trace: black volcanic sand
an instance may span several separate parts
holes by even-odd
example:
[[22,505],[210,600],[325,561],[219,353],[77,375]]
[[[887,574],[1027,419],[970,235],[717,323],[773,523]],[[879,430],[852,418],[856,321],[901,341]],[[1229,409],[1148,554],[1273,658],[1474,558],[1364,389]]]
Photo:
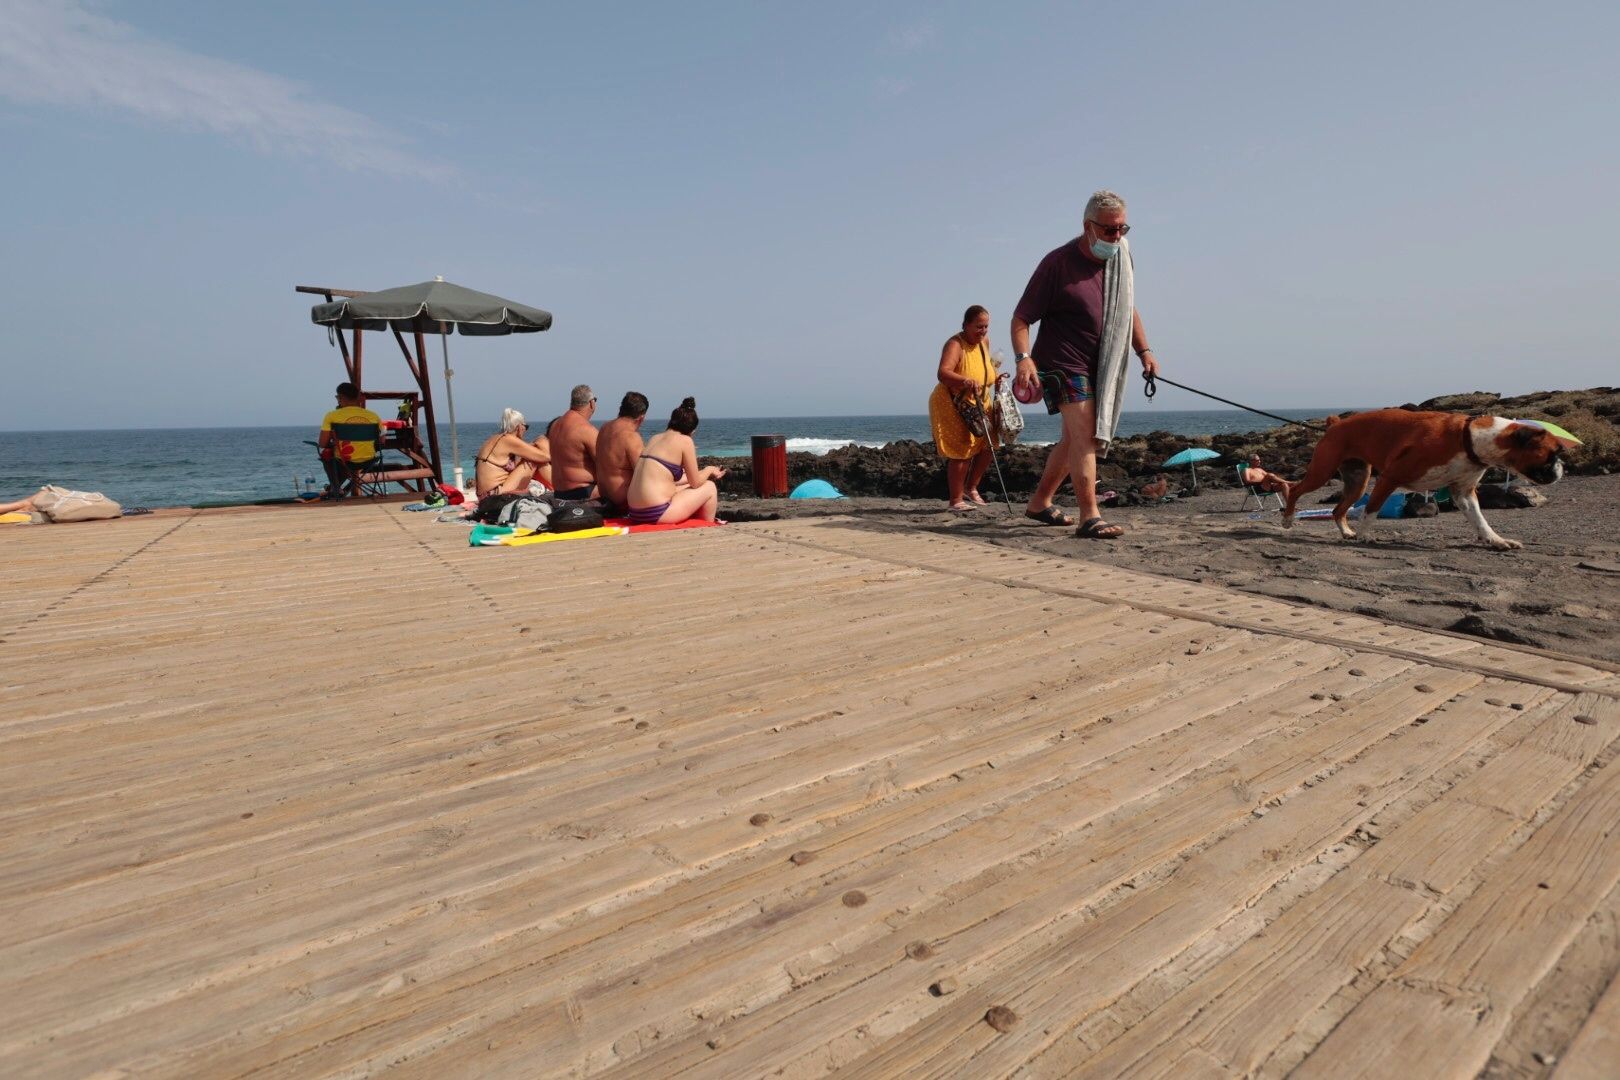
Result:
[[[1542,412],[1580,435],[1589,445],[1570,458],[1571,475],[1559,484],[1538,489],[1548,500],[1534,508],[1486,509],[1485,515],[1499,534],[1525,543],[1520,551],[1496,552],[1481,545],[1463,513],[1376,522],[1374,542],[1342,541],[1330,520],[1300,521],[1290,533],[1281,529],[1275,512],[1240,511],[1242,496],[1226,463],[1200,470],[1201,492],[1166,503],[1105,508],[1109,519],[1129,529],[1113,542],[1076,539],[1072,529],[1044,527],[1023,518],[1021,492],[1032,487],[1046,450],[1020,447],[1004,458],[1015,511],[997,501],[970,514],[956,515],[944,509],[943,466],[928,444],[902,443],[863,452],[848,450],[836,469],[816,457],[813,473],[850,492],[863,491],[862,474],[891,492],[908,483],[915,498],[864,495],[838,500],[739,499],[735,474],[729,477],[720,515],[735,521],[841,515],[870,528],[915,528],[1074,559],[1078,575],[1093,561],[1225,586],[1276,598],[1616,662],[1620,657],[1620,432],[1611,425],[1620,414],[1620,391],[1596,390],[1562,396],[1581,399],[1560,413]],[[1150,464],[1187,445],[1203,443],[1230,455],[1255,446],[1268,467],[1291,479],[1302,473],[1316,435],[1297,428],[1201,440],[1165,435],[1138,436],[1130,456],[1119,443],[1099,487],[1111,487],[1132,502],[1136,488],[1158,472]],[[1524,399],[1496,400],[1493,395],[1462,395],[1423,405],[1518,416],[1535,415]],[[1302,510],[1336,499],[1335,484],[1305,498]],[[988,498],[995,487],[993,472],[982,489]],[[1074,517],[1072,495],[1058,501]]]
[[[1128,528],[1126,535],[1112,542],[1076,539],[1073,529],[1044,527],[1022,518],[1023,504],[1015,500],[1013,515],[999,502],[969,514],[952,514],[941,501],[868,497],[836,500],[726,499],[720,514],[736,521],[845,515],[871,528],[914,528],[1076,560],[1077,575],[1093,562],[1222,585],[1249,592],[1428,628],[1445,629],[1611,661],[1620,660],[1620,476],[1570,477],[1542,491],[1549,501],[1536,508],[1486,510],[1486,517],[1501,535],[1524,542],[1523,550],[1497,553],[1479,544],[1464,514],[1456,511],[1425,519],[1379,520],[1373,542],[1342,541],[1330,520],[1300,521],[1290,533],[1280,528],[1276,513],[1239,512],[1240,492],[1218,491],[1163,504],[1105,510],[1109,519]],[[1075,517],[1072,499],[1058,500]]]

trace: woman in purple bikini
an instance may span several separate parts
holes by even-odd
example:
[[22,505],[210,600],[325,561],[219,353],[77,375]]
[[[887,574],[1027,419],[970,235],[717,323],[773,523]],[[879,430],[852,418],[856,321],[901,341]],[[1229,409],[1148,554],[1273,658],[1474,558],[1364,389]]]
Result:
[[636,465],[627,491],[628,517],[632,524],[674,524],[692,519],[715,520],[719,493],[714,480],[725,475],[725,470],[714,466],[698,467],[695,444],[691,436],[699,424],[694,398],[687,396],[671,415],[668,428],[649,439]]

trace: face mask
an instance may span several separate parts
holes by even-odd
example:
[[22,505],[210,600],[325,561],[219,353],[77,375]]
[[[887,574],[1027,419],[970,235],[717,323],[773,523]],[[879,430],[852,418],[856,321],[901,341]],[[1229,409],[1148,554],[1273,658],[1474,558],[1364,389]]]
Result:
[[1108,242],[1098,239],[1091,242],[1090,249],[1093,256],[1100,260],[1107,261],[1116,255],[1120,245],[1116,242]]

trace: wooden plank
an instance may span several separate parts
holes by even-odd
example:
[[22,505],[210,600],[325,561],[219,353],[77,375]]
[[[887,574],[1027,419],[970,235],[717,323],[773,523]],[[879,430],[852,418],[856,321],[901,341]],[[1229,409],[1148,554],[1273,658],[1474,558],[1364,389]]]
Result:
[[[1116,817],[1096,817],[1070,840],[1044,849],[1041,860],[1013,877],[993,876],[973,890],[957,890],[895,925],[894,932],[818,973],[795,997],[755,1011],[742,1020],[697,1032],[701,1039],[721,1032],[738,1050],[713,1055],[700,1039],[685,1040],[668,1052],[685,1065],[712,1057],[717,1068],[772,1070],[817,1058],[822,1050],[865,1030],[858,1052],[867,1051],[876,1021],[897,1000],[915,1003],[913,1011],[929,1009],[932,998],[918,992],[940,973],[963,977],[976,966],[1025,955],[1014,946],[1026,935],[1042,941],[1043,928],[1058,926],[1120,883],[1149,869],[1327,766],[1327,762],[1355,755],[1425,710],[1431,698],[1380,685],[1366,700],[1333,704],[1317,722],[1251,742],[1204,774],[1193,787],[1161,796]],[[1107,773],[1086,785],[1115,784],[1115,805],[1133,796],[1123,762],[1116,762]],[[933,942],[942,961],[918,967],[905,959],[904,943],[913,940]],[[644,1062],[628,1062],[627,1070],[665,1068],[665,1054]],[[1159,765],[1150,758],[1139,765],[1145,776],[1156,776]],[[1401,676],[1396,686],[1408,688],[1428,675]],[[1389,660],[1367,660],[1369,674]],[[902,1018],[889,1025],[895,1033],[906,1027]],[[1255,703],[1263,714],[1273,706]]]
[[1557,1062],[1554,1080],[1612,1080],[1620,1069],[1620,976],[1616,976],[1585,1022],[1575,1040]]
[[[535,889],[531,886],[524,886],[522,900],[518,914],[523,921],[523,925],[529,925],[533,919],[533,905],[536,901]],[[713,899],[704,899],[703,904],[703,919],[708,920],[713,920]],[[994,777],[984,777],[991,782],[991,790],[1004,784],[1003,775],[999,770]],[[872,850],[873,845],[883,846],[883,839],[867,839],[862,846],[863,850]],[[750,899],[746,896],[740,898],[739,903],[752,910],[755,900]],[[510,965],[512,961],[509,954],[502,953],[497,961],[503,965]],[[219,996],[215,996],[215,1010],[223,1009],[225,1000]],[[781,860],[782,856],[780,852],[770,861],[775,865],[782,865],[777,860]],[[946,805],[946,812],[950,817],[962,812],[958,810],[950,810]],[[778,872],[766,867],[766,876],[778,876]],[[658,934],[659,944],[666,944],[666,934]],[[971,849],[970,837],[964,837],[964,841]],[[833,860],[833,853],[825,853],[829,861]],[[246,1015],[254,1015],[255,1009],[249,1009]],[[415,1009],[408,1018],[415,1020]],[[167,1034],[173,1037],[173,1031],[171,1027]],[[549,987],[551,979],[542,984]],[[386,981],[387,975],[383,975],[380,980]],[[368,991],[367,998],[375,991]],[[900,836],[906,836],[907,832],[901,832]],[[995,784],[996,780],[1001,780],[1001,784]],[[442,931],[432,931],[436,933],[442,935]],[[825,847],[822,852],[827,852]],[[1076,749],[1079,750],[1079,744]]]
[[[1474,1071],[1483,1065],[1517,1005],[1556,960],[1594,906],[1620,881],[1620,846],[1607,840],[1608,827],[1620,816],[1620,767],[1604,767],[1500,866],[1394,974],[1393,980],[1376,988],[1300,1066],[1299,1076],[1388,1075],[1391,1068],[1429,1074],[1439,1070]],[[1620,703],[1593,694],[1578,701],[1579,715],[1603,715],[1610,724]]]
[[[1194,1046],[1232,1072],[1252,1075],[1301,1022],[1359,974],[1399,932],[1430,907],[1430,895],[1446,891],[1488,856],[1523,819],[1468,800],[1496,786],[1490,767],[1512,756],[1512,747],[1406,821],[1382,831],[1384,839],[1203,976],[1187,985],[1095,1057],[1070,1039],[1056,1043],[1030,1069],[1030,1076],[1095,1075],[1172,1076],[1182,1050]],[[1556,697],[1540,709],[1546,714],[1515,748],[1544,740],[1547,732],[1568,725],[1574,702]],[[1586,762],[1565,761],[1565,783],[1577,777]],[[1418,879],[1419,891],[1410,891],[1405,879]]]
[[[1302,931],[1279,964],[1323,962],[1265,1022],[1337,984],[1386,930],[1353,919],[1396,920],[1419,892],[1481,880],[1473,857],[1570,794],[1613,730],[1607,711],[1505,744],[1491,732],[1533,724],[1539,691],[1444,668],[1473,644],[1258,600],[1254,631],[1207,617],[1249,600],[1218,589],[1094,566],[1076,583],[1073,560],[819,524],[732,527],[544,553],[473,551],[457,529],[369,505],[133,521],[161,542],[114,561],[87,530],[15,546],[37,603],[89,585],[0,644],[18,704],[0,722],[0,840],[0,1069],[181,1074],[498,1071],[746,1072],[896,1065],[998,1071],[1040,1052],[1032,1027],[1062,1031],[1163,957],[1207,977],[1205,936],[1336,827],[1470,774],[1364,854],[1329,883],[1361,901],[1333,906],[1326,886],[1302,893],[1256,950]],[[1263,1040],[1246,1019],[1174,1057],[1176,1071],[1210,1075]],[[980,1049],[982,1006],[963,1037],[956,1012],[990,989],[1019,994],[1025,1023]],[[419,694],[439,686],[554,687],[529,707],[485,691],[464,702]],[[409,611],[387,592],[342,592],[353,573],[413,583]],[[346,672],[323,656],[339,640],[371,661]],[[1432,769],[1442,743],[1486,764]],[[669,586],[697,558],[728,570]],[[414,625],[415,651],[390,653],[401,619]],[[934,999],[925,984],[950,972],[963,989]],[[91,656],[101,677],[68,685]],[[937,950],[927,961],[905,956],[917,939]]]
[[[1447,717],[1401,731],[1311,787],[1297,791],[1284,804],[1190,857],[1164,884],[1137,890],[1093,919],[1080,919],[1037,949],[997,963],[991,972],[969,973],[979,987],[861,1061],[858,1073],[873,1074],[898,1067],[917,1076],[966,1070],[995,1075],[1025,1062],[1215,925],[1241,909],[1297,865],[1312,858],[1466,750],[1481,729],[1503,725],[1508,719],[1476,698],[1456,702]],[[1026,1022],[1002,1035],[981,1021],[982,1009],[998,1003],[1011,1007]]]

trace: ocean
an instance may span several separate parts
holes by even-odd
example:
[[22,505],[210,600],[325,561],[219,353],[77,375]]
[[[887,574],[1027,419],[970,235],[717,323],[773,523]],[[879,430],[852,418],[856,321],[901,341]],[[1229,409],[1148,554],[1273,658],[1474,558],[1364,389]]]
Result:
[[[307,440],[316,438],[314,425],[281,427],[153,429],[26,432],[0,432],[0,503],[23,497],[46,483],[102,492],[127,506],[170,506],[283,498],[324,485],[324,476]],[[788,450],[821,453],[843,445],[881,446],[901,439],[928,441],[932,437],[926,415],[704,418],[696,435],[700,455],[748,456],[752,434],[786,435]],[[1122,436],[1161,430],[1189,436],[1265,430],[1278,426],[1276,421],[1240,410],[1157,410],[1147,408],[1124,412],[1120,426]],[[496,428],[488,423],[458,424],[461,459],[469,479],[476,449]],[[1021,443],[1051,443],[1059,436],[1057,421],[1038,410],[1025,410],[1026,426]],[[1302,410],[1271,410],[1295,420],[1344,411],[1342,407]],[[441,424],[440,442],[449,472],[450,432]]]

